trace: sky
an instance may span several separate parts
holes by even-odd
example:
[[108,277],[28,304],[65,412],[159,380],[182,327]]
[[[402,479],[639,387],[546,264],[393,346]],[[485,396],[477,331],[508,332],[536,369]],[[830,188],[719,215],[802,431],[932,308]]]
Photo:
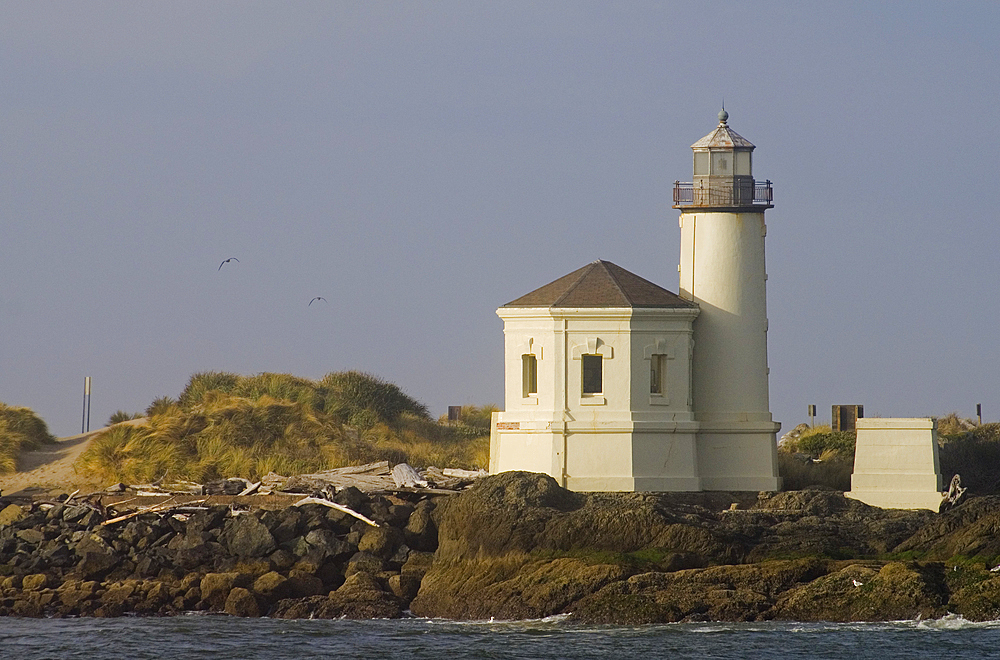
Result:
[[1000,2],[869,2],[307,2],[101,1],[87,2],[0,2],[0,402],[33,408],[58,436],[80,432],[84,377],[92,376],[91,429],[118,410],[141,411],[157,396],[178,396],[192,374],[203,371],[280,372],[317,380],[330,371],[362,370],[395,383],[438,415],[457,404],[503,404],[503,333],[495,308],[596,259],[608,260],[676,292],[679,232],[670,194],[674,180],[691,180],[691,144],[712,130],[724,101],[732,128],[755,144],[754,176],[774,182],[774,208],[766,212],[771,411],[786,431],[806,420],[809,403],[828,424],[831,404],[863,404],[867,416],[973,415],[982,402],[984,421],[1000,421],[1000,291],[998,183],[1000,68]]

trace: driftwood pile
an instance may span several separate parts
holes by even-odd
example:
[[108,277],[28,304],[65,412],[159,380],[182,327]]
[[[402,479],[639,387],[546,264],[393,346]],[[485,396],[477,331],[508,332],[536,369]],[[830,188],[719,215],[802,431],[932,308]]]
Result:
[[297,492],[309,492],[322,491],[332,486],[338,489],[353,486],[366,493],[384,493],[425,491],[435,494],[450,494],[467,488],[478,478],[486,475],[485,471],[471,471],[430,467],[420,472],[405,463],[398,464],[390,469],[388,460],[359,466],[343,467],[312,474],[307,474],[285,477],[270,473],[262,479],[261,488],[272,491]]
[[[80,498],[86,501],[97,499],[103,514],[116,515],[115,522],[145,513],[169,512],[224,503],[236,508],[275,507],[313,503],[339,508],[334,502],[338,493],[348,489],[355,489],[367,495],[394,496],[415,501],[431,496],[455,494],[470,486],[487,472],[430,467],[419,471],[404,463],[390,467],[388,460],[357,466],[351,466],[287,477],[271,472],[256,483],[242,478],[231,478],[202,484],[161,479],[149,484],[129,485],[118,483],[101,492]],[[342,511],[368,523],[366,518],[343,506]]]
[[284,476],[271,472],[255,483],[243,478],[230,478],[203,484],[184,481],[167,482],[161,479],[150,484],[128,485],[118,483],[106,489],[107,493],[133,493],[140,496],[162,495],[167,494],[248,496],[249,495],[332,493],[351,486],[367,494],[388,494],[405,492],[448,495],[456,493],[472,485],[476,479],[487,475],[483,470],[440,469],[433,466],[419,471],[404,463],[390,467],[388,460],[357,466],[342,467],[311,474]]

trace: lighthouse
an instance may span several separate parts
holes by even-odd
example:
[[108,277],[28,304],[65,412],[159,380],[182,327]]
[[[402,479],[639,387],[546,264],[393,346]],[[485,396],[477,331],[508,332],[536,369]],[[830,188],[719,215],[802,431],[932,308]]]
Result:
[[704,490],[775,490],[781,487],[777,469],[776,434],[780,426],[771,419],[768,391],[765,243],[765,211],[773,207],[771,181],[758,182],[753,178],[753,145],[728,126],[728,113],[722,109],[716,129],[693,144],[693,175],[691,183],[674,182],[674,208],[680,211],[681,250],[679,268],[679,296],[698,305],[700,313],[693,327],[692,408],[698,427],[696,449],[699,475]]
[[756,183],[751,169],[754,145],[731,130],[724,110],[714,131],[694,145],[693,181],[674,185],[674,207],[680,210],[681,242],[680,287],[676,294],[611,262],[598,259],[501,306],[496,312],[504,322],[505,410],[492,414],[490,473],[519,470],[547,473],[568,489],[580,491],[771,491],[780,489],[775,436],[779,426],[772,421],[768,401],[764,235],[764,211],[771,207],[771,182]]

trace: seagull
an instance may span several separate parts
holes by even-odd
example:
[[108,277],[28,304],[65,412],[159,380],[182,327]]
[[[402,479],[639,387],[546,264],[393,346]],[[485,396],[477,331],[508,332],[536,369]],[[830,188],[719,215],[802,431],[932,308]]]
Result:
[[220,265],[218,270],[221,270],[222,266],[231,261],[236,261],[238,264],[239,260],[235,257],[230,257],[223,261]]
[[312,303],[318,300],[323,300],[321,301],[327,302],[325,298],[321,297],[314,297],[309,303],[307,306],[311,306]]
[[864,583],[861,582],[855,579],[852,579],[852,582],[855,587],[858,587],[863,586]]

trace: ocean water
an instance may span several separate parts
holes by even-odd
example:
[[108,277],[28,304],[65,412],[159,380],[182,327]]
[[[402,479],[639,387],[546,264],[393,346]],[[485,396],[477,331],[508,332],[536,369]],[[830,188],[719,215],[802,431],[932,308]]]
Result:
[[159,660],[209,658],[213,660],[336,658],[458,660],[462,659],[631,658],[765,658],[772,660],[799,658],[889,659],[1000,658],[1000,621],[973,624],[955,616],[938,620],[856,624],[755,623],[751,624],[688,623],[631,627],[578,625],[559,617],[536,621],[462,623],[422,619],[362,621],[245,619],[194,614],[169,618],[63,619],[0,618],[0,659]]

